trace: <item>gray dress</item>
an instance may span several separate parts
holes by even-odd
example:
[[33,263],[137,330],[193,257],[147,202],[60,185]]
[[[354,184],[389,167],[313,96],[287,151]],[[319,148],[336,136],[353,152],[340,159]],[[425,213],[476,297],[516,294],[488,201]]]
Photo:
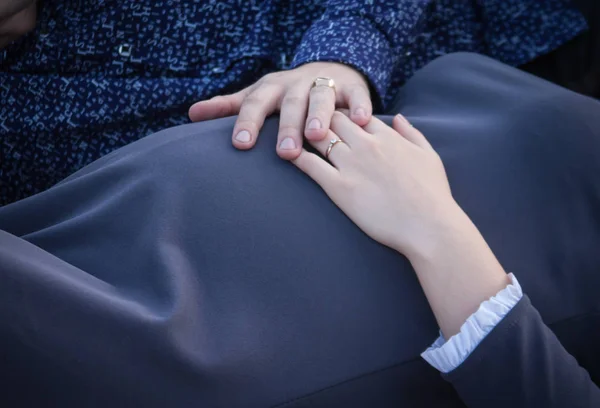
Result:
[[[459,393],[419,356],[438,335],[437,323],[406,258],[368,238],[333,205],[320,188],[292,165],[277,158],[275,151],[277,118],[268,119],[255,150],[238,152],[229,143],[234,117],[165,130],[100,159],[48,191],[0,209],[0,294],[1,406],[120,407],[464,407]],[[445,163],[455,198],[477,225],[507,271],[514,272],[534,305],[565,347],[597,382],[600,368],[593,344],[600,344],[600,334],[586,325],[570,326],[565,323],[600,307],[600,107],[599,103],[483,57],[457,54],[440,58],[421,70],[401,91],[393,112],[402,112],[429,138]]]

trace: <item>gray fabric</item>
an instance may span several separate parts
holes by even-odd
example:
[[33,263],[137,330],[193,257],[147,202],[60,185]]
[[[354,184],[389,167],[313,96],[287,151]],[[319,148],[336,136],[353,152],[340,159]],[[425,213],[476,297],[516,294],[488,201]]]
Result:
[[[256,148],[249,152],[234,151],[229,141],[234,118],[168,129],[124,148],[88,166],[51,190],[0,209],[0,347],[4,352],[0,398],[6,406],[268,407],[286,403],[286,407],[334,407],[463,406],[452,388],[418,356],[437,336],[437,325],[409,264],[402,256],[370,240],[339,211],[312,181],[275,155],[277,118],[267,120]],[[476,223],[507,270],[514,272],[549,326],[599,307],[600,223],[600,104],[478,55],[458,54],[440,58],[423,69],[402,89],[396,107],[426,134],[445,162],[455,197]],[[564,342],[584,366],[591,354],[565,331]],[[599,378],[597,367],[589,367],[592,377]]]

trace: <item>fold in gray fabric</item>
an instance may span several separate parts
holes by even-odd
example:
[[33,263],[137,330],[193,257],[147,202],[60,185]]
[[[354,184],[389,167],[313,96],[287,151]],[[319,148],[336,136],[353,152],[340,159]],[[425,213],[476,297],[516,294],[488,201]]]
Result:
[[[418,356],[437,337],[438,327],[408,261],[402,256],[370,240],[334,206],[316,184],[275,154],[277,118],[268,119],[255,150],[239,153],[229,143],[234,118],[168,129],[124,148],[96,162],[46,192],[0,209],[0,352],[2,356],[0,390],[1,406],[122,407],[325,407],[463,407],[453,388]],[[569,319],[599,309],[600,273],[600,104],[483,57],[460,53],[438,59],[418,73],[401,91],[395,109],[405,114],[430,140],[444,161],[455,197],[475,222],[506,269],[515,273],[533,304],[564,345],[598,382],[600,365],[588,340],[591,332],[573,318],[574,330],[569,330]]]

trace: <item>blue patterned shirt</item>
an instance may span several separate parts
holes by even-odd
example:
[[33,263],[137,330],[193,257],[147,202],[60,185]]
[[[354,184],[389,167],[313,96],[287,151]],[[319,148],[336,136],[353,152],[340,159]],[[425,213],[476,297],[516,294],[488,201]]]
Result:
[[565,0],[221,0],[41,0],[36,30],[0,52],[0,206],[46,189],[83,166],[119,147],[164,128],[188,122],[187,109],[193,102],[244,88],[269,72],[292,68],[312,61],[335,61],[351,65],[368,77],[374,90],[374,99],[378,107],[390,102],[399,86],[416,70],[439,55],[455,51],[472,51],[484,53],[510,64],[519,65],[557,47],[587,28],[583,17]]

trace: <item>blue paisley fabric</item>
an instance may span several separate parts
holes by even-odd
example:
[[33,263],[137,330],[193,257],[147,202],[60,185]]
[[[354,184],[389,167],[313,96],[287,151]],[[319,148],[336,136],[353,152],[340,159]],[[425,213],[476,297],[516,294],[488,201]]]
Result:
[[567,0],[441,0],[435,1],[367,0],[40,0],[36,30],[0,52],[0,206],[44,190],[96,159],[122,146],[161,129],[188,122],[187,110],[193,102],[242,89],[269,72],[289,69],[315,61],[337,61],[353,66],[370,80],[375,104],[381,110],[393,99],[396,89],[418,69],[437,56],[456,51],[471,51],[483,53],[513,65],[522,64],[557,47],[586,29],[585,19]]

